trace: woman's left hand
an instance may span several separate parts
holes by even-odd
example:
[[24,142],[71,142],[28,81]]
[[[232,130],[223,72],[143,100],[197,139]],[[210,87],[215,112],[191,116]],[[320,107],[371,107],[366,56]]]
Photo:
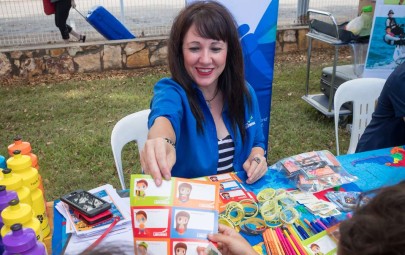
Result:
[[243,167],[247,174],[248,178],[246,181],[249,185],[255,182],[261,178],[266,173],[268,168],[266,159],[262,154],[258,153],[251,153],[249,157],[245,162],[243,165]]

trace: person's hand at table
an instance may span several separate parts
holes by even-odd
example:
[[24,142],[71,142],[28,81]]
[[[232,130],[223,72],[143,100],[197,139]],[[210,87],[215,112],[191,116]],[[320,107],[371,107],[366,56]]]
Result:
[[152,176],[156,185],[160,186],[162,182],[162,179],[169,180],[171,179],[171,171],[176,161],[175,137],[176,138],[172,125],[166,117],[157,117],[155,120],[149,131],[147,140],[140,154],[141,165],[144,173]]
[[238,233],[233,229],[225,225],[219,224],[218,229],[218,234],[209,234],[208,237],[209,240],[218,244],[218,248],[223,255],[257,255],[257,254],[248,242]]
[[244,162],[243,167],[247,174],[248,178],[246,181],[249,185],[255,182],[260,179],[260,178],[266,174],[268,167],[266,158],[262,155],[264,155],[264,153],[263,149],[258,147],[254,147],[250,155],[246,161]]

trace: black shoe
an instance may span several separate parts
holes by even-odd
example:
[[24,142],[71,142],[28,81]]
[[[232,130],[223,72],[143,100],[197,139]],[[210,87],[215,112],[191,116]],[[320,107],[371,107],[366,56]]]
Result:
[[86,35],[80,35],[80,37],[79,42],[83,42],[84,43],[86,39]]

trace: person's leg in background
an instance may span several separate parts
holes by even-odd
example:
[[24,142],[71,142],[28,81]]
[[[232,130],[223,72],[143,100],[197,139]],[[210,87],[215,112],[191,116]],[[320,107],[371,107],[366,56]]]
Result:
[[71,0],[61,0],[56,2],[55,3],[55,24],[59,29],[61,33],[63,40],[67,43],[69,42],[69,38],[70,38],[69,34],[71,34],[75,37],[80,41],[84,42],[86,37],[83,35],[81,35],[72,29],[73,28],[66,23],[69,15],[69,12],[72,6]]

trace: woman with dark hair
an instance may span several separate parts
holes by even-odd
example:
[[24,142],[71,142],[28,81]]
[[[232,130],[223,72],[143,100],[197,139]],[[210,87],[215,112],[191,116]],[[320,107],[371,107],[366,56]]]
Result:
[[192,178],[234,171],[246,171],[248,178],[246,183],[253,183],[263,176],[267,170],[267,163],[264,155],[265,141],[262,129],[259,107],[254,90],[245,80],[242,50],[235,21],[227,9],[216,1],[196,1],[183,9],[176,18],[172,27],[168,44],[168,62],[172,77],[162,79],[155,85],[148,125],[149,129],[148,139],[141,153],[141,164],[145,173],[151,174],[159,187],[163,178],[168,180],[172,176]]
[[73,28],[66,23],[69,15],[69,12],[72,7],[76,9],[76,4],[74,0],[50,0],[53,4],[54,2],[55,10],[55,24],[59,29],[63,39],[65,43],[69,43],[70,34],[71,34],[75,37],[81,42],[85,42],[86,38],[86,36],[80,34],[73,30]]

